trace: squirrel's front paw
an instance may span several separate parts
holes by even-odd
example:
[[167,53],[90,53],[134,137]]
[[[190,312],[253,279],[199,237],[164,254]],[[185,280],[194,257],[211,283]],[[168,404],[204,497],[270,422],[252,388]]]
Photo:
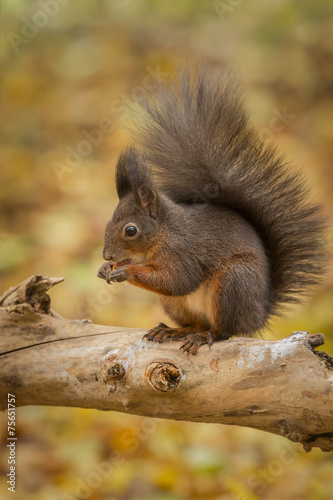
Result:
[[113,282],[121,282],[127,280],[127,274],[126,267],[118,267],[110,272],[108,275],[106,280],[108,283]]
[[98,271],[97,276],[105,280],[107,283],[124,281],[128,279],[127,272],[128,265],[129,265],[131,260],[127,259],[120,262],[107,262],[102,265]]
[[127,276],[126,267],[124,266],[120,266],[115,268],[115,264],[111,264],[110,262],[105,262],[100,268],[98,272],[97,276],[103,279],[108,283],[115,282],[121,282],[127,280]]
[[108,281],[108,278],[110,274],[111,274],[113,270],[113,266],[110,262],[106,262],[100,267],[98,271],[97,276],[106,281]]

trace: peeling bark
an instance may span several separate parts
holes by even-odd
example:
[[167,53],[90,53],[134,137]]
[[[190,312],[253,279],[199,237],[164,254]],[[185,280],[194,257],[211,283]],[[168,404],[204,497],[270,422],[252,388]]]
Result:
[[61,318],[50,309],[50,299],[46,291],[63,279],[34,276],[0,296],[0,409],[7,409],[7,393],[15,394],[17,406],[34,405],[69,406],[110,410],[149,416],[200,422],[212,422],[251,427],[284,436],[293,441],[301,442],[307,451],[316,446],[325,451],[333,451],[333,359],[324,352],[314,350],[325,342],[321,334],[310,335],[306,332],[295,332],[287,338],[275,341],[247,338],[235,338],[209,346],[202,346],[197,356],[187,356],[179,351],[179,342],[169,342],[161,344],[142,341],[145,331],[104,326]]

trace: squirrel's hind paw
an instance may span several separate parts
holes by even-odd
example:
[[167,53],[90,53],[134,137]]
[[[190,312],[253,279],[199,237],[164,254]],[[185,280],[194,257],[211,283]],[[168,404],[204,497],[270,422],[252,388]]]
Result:
[[147,340],[161,343],[166,340],[170,340],[175,341],[186,338],[190,334],[194,332],[194,329],[190,327],[178,328],[169,327],[163,323],[159,323],[157,326],[149,330],[143,337],[143,339]]
[[157,342],[161,343],[170,338],[174,330],[163,323],[159,323],[157,326],[151,329],[143,336],[143,340],[145,340]]
[[197,333],[192,327],[176,328],[169,327],[163,323],[161,323],[150,330],[143,336],[143,340],[146,340],[161,343],[167,340],[175,341],[184,339],[183,343],[180,347],[183,351],[189,354],[196,355],[200,346],[204,344],[212,345],[214,340],[211,332],[207,332]]
[[185,337],[185,341],[183,343],[180,347],[180,349],[189,354],[196,355],[200,346],[204,344],[208,344],[209,348],[210,348],[214,341],[213,336],[211,332],[203,332],[199,333],[191,334]]

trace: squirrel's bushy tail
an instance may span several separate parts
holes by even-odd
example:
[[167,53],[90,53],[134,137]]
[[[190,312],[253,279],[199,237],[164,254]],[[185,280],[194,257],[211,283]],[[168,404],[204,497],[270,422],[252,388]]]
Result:
[[302,178],[293,172],[272,147],[266,145],[249,123],[240,92],[232,79],[203,68],[195,71],[187,70],[173,79],[160,83],[158,89],[141,102],[144,112],[137,123],[135,135],[155,173],[162,190],[177,203],[187,203],[206,202],[228,206],[241,214],[255,226],[263,241],[271,264],[273,299],[273,309],[276,313],[282,303],[298,300],[293,296],[297,292],[303,292],[307,286],[317,283],[323,270],[323,225],[319,207],[307,201],[308,193]]

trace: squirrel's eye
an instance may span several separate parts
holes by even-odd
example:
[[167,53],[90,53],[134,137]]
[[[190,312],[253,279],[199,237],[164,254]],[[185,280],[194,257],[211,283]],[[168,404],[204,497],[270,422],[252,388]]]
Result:
[[134,226],[131,225],[127,227],[125,231],[126,236],[131,237],[135,236],[137,233],[137,228]]

